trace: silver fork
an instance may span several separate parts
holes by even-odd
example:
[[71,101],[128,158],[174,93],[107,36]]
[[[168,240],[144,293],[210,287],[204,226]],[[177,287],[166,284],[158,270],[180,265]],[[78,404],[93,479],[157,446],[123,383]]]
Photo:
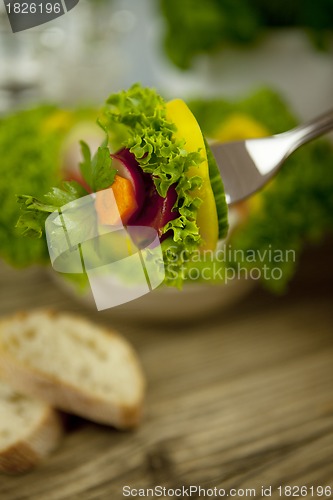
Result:
[[225,189],[228,204],[232,204],[245,198],[262,188],[278,171],[286,159],[299,147],[317,137],[333,129],[333,110],[330,111],[306,123],[286,132],[268,137],[257,139],[251,139],[226,143],[211,143],[211,149],[214,155],[221,174]]

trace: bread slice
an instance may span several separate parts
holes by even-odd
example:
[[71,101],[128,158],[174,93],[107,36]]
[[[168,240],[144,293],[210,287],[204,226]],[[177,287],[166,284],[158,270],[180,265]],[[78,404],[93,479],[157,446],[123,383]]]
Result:
[[32,468],[55,448],[59,441],[63,430],[61,419],[58,413],[49,406],[35,399],[19,394],[6,383],[0,380],[0,472],[9,473],[13,473],[26,472]]
[[26,313],[21,313],[0,322],[0,373],[18,391],[39,398],[55,407],[100,423],[124,429],[137,425],[141,417],[144,392],[144,379],[141,367],[133,349],[122,337],[113,331],[96,325],[74,315],[57,313],[50,311],[37,311]]

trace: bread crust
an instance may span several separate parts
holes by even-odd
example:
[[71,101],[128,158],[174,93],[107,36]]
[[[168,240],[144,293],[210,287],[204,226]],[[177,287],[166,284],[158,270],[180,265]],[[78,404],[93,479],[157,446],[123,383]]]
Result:
[[[57,408],[105,425],[110,425],[122,429],[128,429],[137,426],[141,420],[143,411],[143,403],[145,388],[145,383],[142,370],[134,351],[127,342],[129,361],[135,368],[137,377],[138,395],[135,403],[131,405],[122,404],[116,405],[112,402],[90,393],[80,391],[74,386],[69,383],[65,383],[55,377],[31,367],[27,366],[6,352],[1,342],[1,331],[5,326],[7,322],[18,319],[26,319],[29,313],[23,311],[0,322],[0,370],[2,378],[19,392],[33,396]],[[115,332],[101,327],[100,332],[110,338],[115,337],[122,338]],[[51,310],[43,311],[36,310],[31,313],[46,313],[51,319],[62,314]],[[74,318],[78,321],[78,328],[81,322],[89,325],[90,322],[78,316],[67,313],[63,316]]]
[[33,468],[51,452],[56,448],[64,432],[62,419],[58,412],[54,410],[50,407],[46,406],[43,416],[33,432],[0,452],[0,473],[15,474],[27,472]]

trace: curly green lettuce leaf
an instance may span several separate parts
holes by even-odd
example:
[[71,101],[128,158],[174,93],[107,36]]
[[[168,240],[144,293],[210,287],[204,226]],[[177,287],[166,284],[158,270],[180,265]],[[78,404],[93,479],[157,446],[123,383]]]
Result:
[[[143,171],[152,175],[157,191],[164,198],[171,185],[176,184],[177,200],[173,209],[180,214],[177,218],[167,223],[162,232],[172,234],[163,245],[166,273],[166,285],[181,286],[182,280],[177,274],[174,264],[173,252],[184,257],[177,260],[178,270],[181,269],[190,254],[199,249],[201,242],[200,232],[196,220],[198,208],[202,200],[193,196],[192,191],[201,185],[201,179],[197,177],[187,178],[186,173],[191,167],[200,165],[203,159],[199,151],[188,153],[184,148],[184,141],[175,139],[174,134],[176,128],[174,124],[167,120],[165,102],[152,88],[142,88],[139,84],[135,84],[128,90],[111,95],[101,113],[98,121],[108,135],[110,145],[115,150],[123,146],[132,152]],[[168,270],[172,267],[174,271],[172,277]]]
[[63,147],[69,133],[78,122],[92,119],[94,111],[88,108],[81,108],[73,110],[61,109],[57,106],[44,104],[30,109],[16,111],[0,117],[0,197],[1,201],[0,222],[0,257],[14,267],[24,267],[34,264],[48,263],[49,259],[45,242],[40,239],[31,240],[22,238],[19,230],[15,227],[20,214],[20,209],[16,199],[17,194],[24,193],[29,193],[38,199],[52,187],[56,186],[61,180],[61,170],[63,158]]
[[55,185],[59,182],[59,169],[62,143],[67,130],[72,124],[73,117],[71,113],[50,105],[43,105],[32,109],[20,111],[0,118],[0,197],[1,201],[0,222],[0,257],[13,266],[21,267],[26,266],[39,262],[47,262],[47,250],[44,242],[36,240],[32,241],[22,239],[15,227],[16,222],[19,216],[19,207],[16,202],[16,193],[33,193],[36,197],[40,196],[48,190],[50,186]]

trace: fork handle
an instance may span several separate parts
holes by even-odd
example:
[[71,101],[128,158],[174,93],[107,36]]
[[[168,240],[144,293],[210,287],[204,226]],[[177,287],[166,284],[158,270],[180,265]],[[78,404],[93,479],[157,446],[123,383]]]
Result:
[[291,130],[290,133],[293,137],[294,141],[294,145],[293,150],[306,143],[333,129],[333,110],[331,110],[314,119]]

